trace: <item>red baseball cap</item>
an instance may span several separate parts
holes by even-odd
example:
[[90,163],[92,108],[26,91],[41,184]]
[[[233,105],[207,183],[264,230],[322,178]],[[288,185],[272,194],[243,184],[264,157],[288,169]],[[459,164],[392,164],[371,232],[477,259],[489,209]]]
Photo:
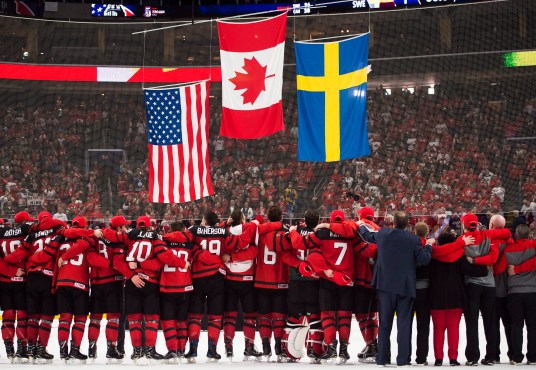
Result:
[[464,226],[468,228],[471,227],[476,227],[478,224],[478,219],[476,215],[472,213],[467,213],[461,218],[461,222],[462,221]]
[[80,216],[76,216],[78,217],[74,217],[72,221],[72,226],[81,227],[85,227],[87,226],[87,222],[85,218]]
[[375,216],[374,210],[372,208],[368,207],[364,207],[360,209],[359,209],[357,213],[359,216],[360,220],[367,219],[368,217],[372,217],[373,220]]
[[335,210],[331,212],[330,221],[333,222],[341,222],[345,220],[345,216],[343,211],[339,210]]
[[15,223],[21,223],[27,221],[35,221],[35,219],[31,217],[30,217],[29,213],[25,211],[21,211],[14,216],[14,219]]
[[39,212],[38,219],[40,222],[46,219],[51,219],[53,218],[51,213],[46,211],[44,211],[40,213]]
[[150,218],[147,216],[141,216],[137,219],[136,226],[137,227],[149,227],[151,224]]
[[0,224],[4,224],[5,220],[1,218],[0,219]]
[[122,216],[115,216],[111,218],[110,223],[110,227],[115,228],[120,227],[124,225],[128,226],[131,223]]

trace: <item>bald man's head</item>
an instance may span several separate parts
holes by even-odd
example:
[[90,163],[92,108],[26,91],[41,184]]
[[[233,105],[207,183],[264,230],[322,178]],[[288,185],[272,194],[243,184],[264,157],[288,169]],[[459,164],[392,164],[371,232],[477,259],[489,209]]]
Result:
[[506,222],[505,218],[502,215],[496,214],[491,217],[489,225],[489,229],[501,229],[505,227]]

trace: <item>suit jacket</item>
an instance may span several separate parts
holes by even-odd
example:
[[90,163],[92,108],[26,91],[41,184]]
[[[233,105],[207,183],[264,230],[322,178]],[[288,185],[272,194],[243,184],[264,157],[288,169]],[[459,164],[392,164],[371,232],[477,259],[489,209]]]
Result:
[[372,284],[378,290],[403,296],[416,297],[416,267],[426,265],[430,262],[433,248],[429,245],[423,246],[420,238],[413,234],[404,230],[393,228],[383,228],[376,232],[372,232],[362,225],[359,229],[360,234],[365,241],[377,244],[378,257],[375,266]]

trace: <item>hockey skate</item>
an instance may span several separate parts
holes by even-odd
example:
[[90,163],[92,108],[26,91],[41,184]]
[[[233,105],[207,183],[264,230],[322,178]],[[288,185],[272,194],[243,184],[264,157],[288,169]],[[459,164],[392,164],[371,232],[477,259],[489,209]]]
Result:
[[179,349],[178,351],[177,349],[177,354],[179,363],[185,363],[187,362],[185,357],[186,351],[185,353],[185,349]]
[[106,356],[107,360],[107,364],[117,364],[122,363],[124,356],[124,354],[119,353],[119,352],[116,346],[114,345],[109,341],[107,343],[107,351]]
[[276,338],[275,340],[274,349],[278,363],[284,363],[288,362],[288,358],[287,354],[283,351],[281,338]]
[[309,359],[309,363],[312,364],[320,364],[320,357],[315,354],[317,353],[315,353],[312,345],[309,345],[307,349],[307,356]]
[[17,340],[17,351],[15,355],[15,361],[18,363],[24,364],[29,362],[28,346],[21,340]]
[[16,362],[15,361],[15,352],[14,347],[13,340],[4,340],[5,347],[6,349],[7,359],[12,363]]
[[54,356],[51,354],[47,352],[46,347],[45,347],[40,344],[37,347],[35,358],[35,362],[39,364],[49,364],[53,362]]
[[67,363],[67,362],[69,358],[69,351],[67,343],[67,341],[61,341],[59,344],[60,356],[60,360],[63,362]]
[[270,340],[270,338],[262,338],[263,353],[262,354],[263,359],[267,362],[270,362],[270,358],[272,354]]
[[157,352],[154,346],[149,346],[151,347],[146,347],[145,356],[149,364],[158,364],[161,360],[165,359],[163,355]]
[[257,351],[253,343],[248,343],[250,344],[247,344],[244,350],[244,356],[243,361],[248,361],[252,359],[257,361],[261,360],[262,356],[262,353]]
[[220,356],[217,352],[216,344],[211,340],[209,340],[208,343],[207,358],[207,362],[218,362],[221,358],[221,354]]
[[35,363],[36,361],[37,346],[33,343],[32,342],[28,342],[28,352],[29,362],[31,363]]
[[328,345],[326,351],[321,355],[320,360],[321,358],[321,363],[333,363],[337,358],[337,345],[338,343],[336,339],[333,342]]
[[377,351],[377,341],[374,341],[365,347],[358,355],[358,362],[365,363],[375,363],[376,359]]
[[225,340],[225,349],[226,357],[232,362],[234,354],[233,351],[233,346],[232,341],[228,340]]
[[198,340],[194,340],[190,342],[190,346],[189,351],[186,355],[185,353],[185,357],[188,363],[196,363],[197,354]]
[[96,358],[97,354],[97,350],[96,341],[91,341],[89,342],[88,353],[88,363],[93,364]]
[[164,356],[163,363],[168,364],[178,364],[179,362],[179,358],[177,352],[173,350],[171,350],[165,355]]
[[350,359],[350,355],[348,353],[348,342],[343,340],[340,341],[339,354],[339,360],[338,364],[340,365],[344,365]]
[[76,365],[77,364],[85,364],[88,358],[88,356],[80,352],[80,346],[75,346],[73,342],[71,340],[71,349],[69,353],[69,357],[67,363]]
[[149,365],[149,363],[145,357],[141,346],[137,346],[133,347],[133,352],[131,356],[132,361],[137,365],[140,366],[144,366]]

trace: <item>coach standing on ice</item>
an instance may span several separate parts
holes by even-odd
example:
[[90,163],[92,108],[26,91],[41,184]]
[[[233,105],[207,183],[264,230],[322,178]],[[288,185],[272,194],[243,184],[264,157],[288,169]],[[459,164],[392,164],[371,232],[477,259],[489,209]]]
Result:
[[428,240],[423,248],[420,238],[405,230],[409,222],[407,213],[400,211],[395,214],[394,221],[394,228],[383,228],[376,232],[371,232],[359,221],[359,232],[365,241],[377,244],[378,257],[374,271],[372,285],[376,287],[380,306],[379,319],[378,352],[376,359],[377,365],[385,365],[390,363],[390,337],[395,311],[397,315],[397,335],[398,349],[397,366],[410,365],[411,331],[413,308],[413,302],[416,296],[416,269],[418,265],[427,265],[431,259],[433,239]]

